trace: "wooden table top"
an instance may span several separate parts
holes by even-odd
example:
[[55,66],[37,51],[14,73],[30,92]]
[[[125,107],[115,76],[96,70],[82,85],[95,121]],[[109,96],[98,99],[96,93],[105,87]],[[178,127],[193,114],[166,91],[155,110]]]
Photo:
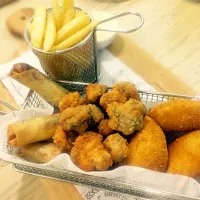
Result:
[[[199,37],[200,33],[200,3],[196,0],[170,0],[166,1],[162,0],[104,0],[77,0],[76,5],[83,7],[89,10],[97,10],[109,12],[115,14],[126,11],[135,10],[141,13],[145,19],[145,23],[143,27],[140,31],[130,34],[118,34],[114,42],[108,49],[111,53],[117,57],[157,90],[174,93],[193,95],[200,91],[200,81],[199,77],[200,71],[200,53],[199,49],[200,45]],[[13,170],[11,165],[1,161],[0,164],[0,175],[1,179],[0,196],[0,200],[12,200],[41,199],[45,200],[54,199],[65,200],[63,199],[77,200],[82,198],[73,185],[67,183],[63,183],[18,173]],[[9,15],[20,8],[27,7],[35,7],[42,3],[48,5],[52,4],[50,0],[42,0],[38,1],[32,0],[19,0],[0,8],[0,64],[5,63],[15,58],[28,49],[24,41],[11,35],[6,28],[5,21]],[[132,24],[122,20],[123,26]]]

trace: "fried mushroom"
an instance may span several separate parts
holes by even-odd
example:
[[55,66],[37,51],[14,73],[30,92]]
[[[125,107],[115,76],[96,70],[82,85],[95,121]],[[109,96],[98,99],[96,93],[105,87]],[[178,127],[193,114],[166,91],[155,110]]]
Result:
[[118,163],[124,160],[128,155],[129,150],[128,148],[128,144],[126,140],[120,134],[116,133],[109,136],[105,139],[103,143],[106,149],[110,154],[114,163]]
[[86,102],[85,98],[81,97],[81,95],[77,92],[72,92],[74,93],[70,93],[64,96],[59,103],[59,109],[61,112],[67,108],[70,107],[75,107],[79,105],[84,105]]
[[103,137],[99,134],[83,134],[77,138],[71,151],[71,159],[73,163],[81,169],[87,172],[96,170],[101,171],[107,170],[113,164],[111,156],[106,150],[102,142]]
[[129,135],[133,133],[142,129],[143,125],[143,116],[141,112],[138,108],[134,103],[132,103],[133,100],[131,99],[124,104],[115,102],[111,104],[109,104],[106,110],[109,116],[109,120],[108,125],[112,130],[120,131],[121,132],[125,135]]
[[106,85],[102,84],[89,84],[86,89],[86,97],[87,101],[93,103],[97,103],[102,95],[108,91],[108,87]]

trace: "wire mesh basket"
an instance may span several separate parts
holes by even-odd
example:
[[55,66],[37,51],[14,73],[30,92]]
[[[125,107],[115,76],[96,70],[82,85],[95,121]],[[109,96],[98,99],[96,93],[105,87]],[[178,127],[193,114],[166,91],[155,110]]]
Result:
[[[68,170],[63,170],[47,167],[39,167],[34,164],[13,163],[14,167],[16,171],[34,175],[72,183],[78,185],[96,188],[118,193],[138,198],[159,200],[163,199],[168,200],[177,200],[179,199],[184,200],[197,199],[199,198],[185,196],[183,195],[169,192],[158,190],[154,188],[145,187],[120,181],[107,179],[102,177],[98,177],[80,173],[75,172]],[[177,98],[190,99],[195,98],[191,96],[170,94],[166,93],[154,93],[142,91],[139,91],[140,96],[142,101],[146,106],[148,108],[166,101],[172,100]],[[30,91],[26,100],[23,107],[24,109],[32,107],[39,107],[41,102],[41,97],[32,91]],[[79,92],[83,94],[87,85],[83,85],[79,86]],[[63,82],[62,86],[69,88],[69,83],[65,84]],[[78,88],[70,88],[75,90]]]
[[[174,94],[166,93],[155,93],[138,90],[139,94],[140,94],[141,100],[145,105],[148,109],[149,108],[160,103],[166,102],[177,98],[190,99],[194,98],[193,96],[183,95]],[[24,103],[23,108],[24,109],[32,107],[34,107],[36,108],[40,106],[41,101],[41,97],[34,92],[32,91],[30,91]],[[59,84],[63,87],[67,89],[72,92],[77,91],[82,95],[86,94],[85,93],[85,90],[88,85],[89,84],[78,84],[72,83],[65,81],[58,81]]]
[[[95,32],[98,31],[119,32],[124,33],[130,33],[134,32],[138,30],[143,26],[144,22],[143,16],[137,12],[125,12],[101,21],[97,25],[93,31],[91,31],[87,37],[79,43],[67,49],[63,50],[58,50],[51,52],[46,52],[33,46],[30,40],[30,35],[26,26],[24,36],[27,43],[33,52],[38,58],[42,67],[49,78],[53,80],[63,80],[71,82],[90,83],[96,83],[100,78],[100,70],[98,58],[98,52],[96,40],[96,36]],[[141,20],[138,25],[129,29],[112,29],[112,27],[108,29],[98,27],[98,25],[102,24],[115,19],[120,18],[127,15],[132,15],[137,17]],[[92,15],[87,11],[79,7],[75,7],[76,12],[82,10],[89,15],[91,21],[93,21]],[[52,8],[48,8],[47,13],[52,12]]]
[[[30,36],[27,29],[25,29],[25,39],[27,43],[30,47],[33,52],[38,58],[42,67],[47,75],[49,77],[54,80],[62,80],[82,82],[90,83],[94,83],[99,80],[100,74],[97,56],[96,40],[95,38],[96,36],[94,30],[82,41],[76,45],[65,50],[61,50],[53,52],[46,52],[41,49],[36,48],[31,44],[30,40]],[[91,20],[94,18],[85,10],[84,11],[87,13]],[[75,7],[76,11],[83,10],[82,8]],[[52,12],[52,8],[47,9],[47,13]]]

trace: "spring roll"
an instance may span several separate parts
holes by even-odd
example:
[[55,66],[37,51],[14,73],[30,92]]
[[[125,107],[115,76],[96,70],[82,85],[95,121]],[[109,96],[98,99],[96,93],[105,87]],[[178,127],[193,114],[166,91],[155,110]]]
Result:
[[23,63],[17,63],[19,64],[15,64],[8,75],[9,76],[32,90],[36,92],[41,96],[47,101],[57,106],[58,106],[59,101],[69,92],[65,89],[50,79],[38,70],[35,68],[27,64]]
[[[20,106],[18,105],[13,97],[2,81],[0,79],[0,98],[6,102],[14,107],[14,108],[19,109],[20,109]],[[10,112],[11,110],[2,104],[0,102],[0,111],[6,112]]]
[[60,154],[64,152],[62,148],[57,147],[56,144],[47,142],[42,142],[40,143],[36,143],[27,145],[19,149],[18,150],[17,154],[21,157],[28,161],[36,163],[46,163],[50,161]]
[[8,125],[7,131],[8,141],[8,145],[12,146],[13,147],[21,147],[32,143],[37,142],[43,141],[52,138],[55,133],[57,126],[59,122],[59,114],[55,114],[55,115],[39,117],[25,121],[19,122],[17,122],[13,124]]

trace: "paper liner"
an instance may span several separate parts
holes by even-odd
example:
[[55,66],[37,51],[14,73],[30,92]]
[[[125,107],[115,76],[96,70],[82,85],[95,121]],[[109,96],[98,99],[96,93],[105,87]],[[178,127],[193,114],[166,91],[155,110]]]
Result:
[[[36,164],[36,166],[43,166],[52,167],[55,169],[68,170],[85,174],[93,175],[94,176],[105,177],[109,179],[113,179],[124,182],[128,183],[132,183],[147,187],[178,193],[190,196],[194,196],[198,197],[200,193],[200,188],[198,182],[194,179],[183,176],[161,173],[141,168],[127,166],[119,167],[115,169],[110,171],[98,172],[85,172],[80,169],[73,164],[68,154],[61,154],[54,159],[48,163],[44,164]],[[20,158],[15,155],[15,150],[7,146],[7,126],[8,124],[40,116],[50,115],[52,112],[51,110],[37,109],[32,108],[22,111],[9,113],[9,114],[0,117],[1,124],[0,127],[0,157],[4,160],[10,162],[24,164],[30,163]]]

